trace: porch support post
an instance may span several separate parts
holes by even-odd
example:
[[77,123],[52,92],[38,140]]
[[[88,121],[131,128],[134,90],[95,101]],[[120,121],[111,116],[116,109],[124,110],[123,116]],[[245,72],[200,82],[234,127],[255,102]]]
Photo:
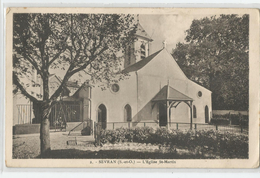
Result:
[[80,121],[83,122],[83,113],[84,107],[83,109],[84,104],[83,106],[83,100],[81,100],[79,101],[80,109]]
[[190,129],[192,130],[193,119],[192,116],[192,101],[190,101]]
[[169,129],[169,116],[170,118],[169,113],[169,107],[170,109],[169,105],[169,101],[166,101],[167,105],[166,109],[167,107],[167,129]]

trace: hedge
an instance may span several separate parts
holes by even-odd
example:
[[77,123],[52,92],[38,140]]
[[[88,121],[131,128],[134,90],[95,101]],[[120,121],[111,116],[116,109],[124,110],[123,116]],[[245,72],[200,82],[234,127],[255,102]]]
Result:
[[233,125],[237,125],[248,126],[248,115],[231,114],[220,115],[214,114],[213,113],[213,117],[211,119],[210,124],[219,125],[229,125],[229,124]]
[[178,130],[169,130],[162,128],[154,129],[150,127],[146,127],[140,128],[139,127],[131,129],[121,128],[114,130],[101,130],[100,141],[102,144],[111,143],[113,144],[123,142],[132,142],[162,145],[167,145],[173,148],[180,147],[192,150],[199,148],[205,151],[209,151],[219,153],[221,157],[235,158],[239,157],[248,158],[248,136],[243,134],[230,133],[228,132],[225,133],[214,130],[196,130],[198,131],[190,130],[186,131]]

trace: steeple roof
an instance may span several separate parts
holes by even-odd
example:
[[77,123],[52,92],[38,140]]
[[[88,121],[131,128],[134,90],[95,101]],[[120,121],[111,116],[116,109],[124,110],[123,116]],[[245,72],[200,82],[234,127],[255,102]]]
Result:
[[139,61],[136,63],[134,63],[134,64],[127,67],[121,72],[123,73],[127,73],[135,71],[137,71],[142,68],[148,63],[164,49],[162,49],[152,54],[144,59]]
[[151,38],[140,24],[141,23],[138,23],[136,31],[136,34],[135,35],[139,37],[144,38],[149,41],[153,41],[153,39],[151,39]]
[[175,89],[168,85],[165,85],[157,94],[153,99],[152,101],[193,101],[193,99],[189,97]]

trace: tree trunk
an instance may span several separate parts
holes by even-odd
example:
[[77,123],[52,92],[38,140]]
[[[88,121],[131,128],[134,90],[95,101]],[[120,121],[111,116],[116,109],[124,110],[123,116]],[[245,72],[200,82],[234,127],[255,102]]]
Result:
[[48,115],[49,117],[50,109],[50,104],[45,102],[38,102],[33,105],[35,106],[34,109],[35,117],[37,121],[40,121],[40,147],[41,155],[43,155],[51,149],[50,144],[50,125]]
[[50,143],[50,134],[49,129],[50,127],[49,120],[48,118],[44,118],[41,122],[40,131],[40,137],[41,145],[40,143],[41,151],[41,155],[42,155],[51,150]]
[[33,111],[35,119],[34,117],[33,122],[33,124],[40,124],[41,122],[41,111],[40,113],[41,109],[41,104],[40,106],[39,102],[33,102]]

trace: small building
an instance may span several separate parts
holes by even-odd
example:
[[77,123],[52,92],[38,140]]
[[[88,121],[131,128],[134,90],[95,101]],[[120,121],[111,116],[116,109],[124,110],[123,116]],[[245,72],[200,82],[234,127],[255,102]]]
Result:
[[[34,116],[33,107],[33,103],[27,98],[18,90],[13,96],[13,125],[39,123],[39,121],[36,121]],[[63,89],[62,94],[63,97],[67,97],[70,95],[72,95],[80,88],[77,82],[68,81]],[[57,90],[61,83],[61,79],[57,76],[55,74],[51,74],[49,77],[49,91],[51,96],[56,90]],[[27,88],[28,92],[36,98],[40,98],[43,92],[42,93],[42,88],[40,84],[31,83],[29,87]],[[40,83],[40,80],[36,78],[38,76],[34,76],[35,78],[31,80]],[[30,81],[29,79],[28,82]],[[53,117],[52,120],[54,119]]]

